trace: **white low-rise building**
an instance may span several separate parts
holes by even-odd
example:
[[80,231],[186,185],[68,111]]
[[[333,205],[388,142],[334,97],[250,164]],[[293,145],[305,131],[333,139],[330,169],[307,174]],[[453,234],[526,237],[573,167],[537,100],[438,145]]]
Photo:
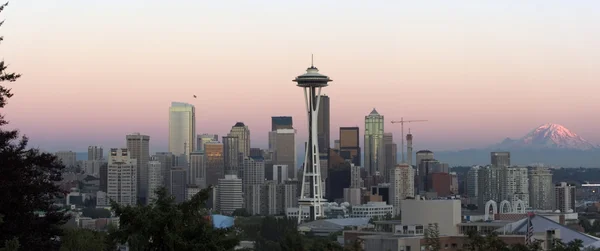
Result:
[[376,216],[379,217],[384,217],[387,215],[393,215],[393,205],[387,205],[386,202],[369,202],[365,204],[357,206],[352,206],[351,211],[350,218],[362,218],[367,217],[371,218]]

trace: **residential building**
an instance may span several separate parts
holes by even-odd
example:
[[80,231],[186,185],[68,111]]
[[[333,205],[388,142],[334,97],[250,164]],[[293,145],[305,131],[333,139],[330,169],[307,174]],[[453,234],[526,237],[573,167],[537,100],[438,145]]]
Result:
[[393,215],[398,215],[401,207],[401,202],[407,198],[411,198],[415,196],[414,187],[414,169],[407,164],[400,164],[395,166],[391,171],[389,175],[390,177],[390,188],[389,192],[390,204],[394,206],[394,210]]
[[104,159],[103,150],[104,149],[100,146],[89,146],[88,149],[88,160],[100,160]]
[[107,177],[107,194],[108,198],[123,206],[130,205],[137,205],[137,160],[132,158],[127,148],[111,148],[108,160]]
[[478,190],[478,178],[479,166],[472,166],[467,173],[465,183],[465,191],[469,204],[477,204]]
[[244,206],[242,194],[242,180],[235,175],[225,175],[225,177],[218,180],[218,207],[221,213],[227,215],[231,215],[236,209],[243,208]]
[[259,185],[265,183],[265,164],[263,158],[259,158],[253,159],[254,158],[245,157],[242,163],[243,171],[243,175],[244,175],[242,179],[243,183],[243,191],[246,191],[247,188],[252,185]]
[[60,151],[55,154],[65,167],[75,167],[77,163],[76,160],[76,153],[71,151]]
[[164,186],[163,182],[164,180],[162,176],[162,164],[158,161],[149,161],[148,164],[148,188],[147,203],[152,203],[157,199],[157,195],[156,192],[159,188]]
[[534,209],[539,210],[550,210],[554,209],[554,201],[555,197],[554,192],[554,188],[552,180],[552,173],[549,168],[541,167],[534,167],[529,173],[529,191],[530,199],[529,206]]
[[561,182],[555,185],[555,204],[554,209],[559,210],[565,213],[570,211],[568,210],[575,211],[575,201],[576,189],[575,185],[564,182]]
[[288,171],[289,169],[287,165],[272,165],[272,180],[279,184],[283,183],[287,180],[289,179]]

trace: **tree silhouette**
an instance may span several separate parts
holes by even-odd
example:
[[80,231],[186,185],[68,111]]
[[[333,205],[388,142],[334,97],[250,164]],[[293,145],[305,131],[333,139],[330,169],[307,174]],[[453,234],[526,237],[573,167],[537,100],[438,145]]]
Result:
[[[8,123],[4,118],[4,114],[0,114],[0,197],[2,201],[0,205],[0,215],[4,215],[3,222],[0,226],[0,243],[7,243],[5,250],[50,250],[58,250],[60,246],[60,237],[62,233],[61,227],[68,219],[64,211],[53,204],[54,200],[64,194],[55,183],[62,180],[61,171],[65,168],[54,155],[47,153],[42,153],[37,149],[27,149],[28,137],[20,137],[17,130],[6,130],[2,127]],[[20,76],[16,73],[8,72],[4,61],[0,61],[0,83],[16,81]],[[0,108],[4,107],[13,95],[10,88],[0,85]],[[0,5],[0,13],[4,10],[8,3]],[[1,42],[4,37],[0,37]]]

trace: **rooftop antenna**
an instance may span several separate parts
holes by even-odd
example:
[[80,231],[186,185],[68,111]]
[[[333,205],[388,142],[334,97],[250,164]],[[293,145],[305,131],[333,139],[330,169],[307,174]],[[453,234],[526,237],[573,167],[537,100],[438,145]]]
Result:
[[314,68],[314,54],[311,54],[311,68]]

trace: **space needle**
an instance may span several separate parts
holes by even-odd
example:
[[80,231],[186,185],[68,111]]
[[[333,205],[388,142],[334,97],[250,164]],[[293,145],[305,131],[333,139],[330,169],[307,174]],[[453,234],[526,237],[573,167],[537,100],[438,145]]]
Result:
[[[300,197],[298,201],[299,210],[298,213],[298,223],[302,222],[303,216],[303,211],[308,206],[310,214],[309,219],[312,221],[316,220],[323,215],[323,207],[322,209],[323,197],[321,183],[321,177],[317,133],[318,113],[320,102],[321,88],[328,86],[328,82],[332,81],[328,76],[322,75],[314,65],[311,58],[311,67],[307,69],[306,73],[297,77],[293,80],[300,87],[304,89],[305,102],[308,115],[308,139],[303,171],[303,177]],[[308,187],[309,191],[305,191]]]

